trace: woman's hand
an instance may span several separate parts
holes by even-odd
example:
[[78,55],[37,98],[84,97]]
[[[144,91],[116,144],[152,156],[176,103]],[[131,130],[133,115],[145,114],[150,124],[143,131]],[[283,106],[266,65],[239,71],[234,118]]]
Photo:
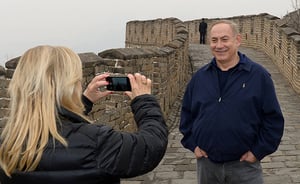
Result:
[[110,75],[107,73],[103,73],[105,74],[96,75],[88,85],[86,89],[83,94],[85,96],[93,103],[96,103],[99,99],[108,95],[112,93],[111,91],[102,90],[98,90],[102,87],[108,85],[108,83],[105,79]]
[[126,91],[125,94],[131,98],[129,99],[133,99],[137,96],[138,96],[146,94],[151,94],[151,81],[150,79],[145,77],[146,76],[139,74],[141,73],[135,73],[134,75],[130,74],[127,75],[130,81],[131,87],[131,91]]

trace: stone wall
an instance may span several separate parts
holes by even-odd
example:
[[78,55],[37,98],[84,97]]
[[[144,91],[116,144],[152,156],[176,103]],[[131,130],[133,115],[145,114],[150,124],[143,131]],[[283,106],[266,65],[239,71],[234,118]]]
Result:
[[[294,29],[286,25],[286,21],[283,21],[277,17],[267,14],[261,14],[257,15],[241,16],[227,18],[234,21],[239,25],[239,29],[242,35],[242,46],[252,47],[263,51],[267,54],[278,67],[281,72],[288,80],[297,93],[300,93],[300,34]],[[189,31],[189,37],[190,43],[199,43],[198,23],[202,20],[198,19],[199,20],[188,21],[184,23]],[[214,21],[217,19],[210,19],[206,21],[208,22],[208,28],[212,21]]]
[[7,93],[7,87],[9,83],[9,79],[8,81],[5,76],[6,76],[6,71],[4,67],[0,66],[0,133],[2,129],[2,126],[3,128],[7,119],[8,112],[8,108],[9,100]]
[[[156,97],[159,102],[166,117],[167,117],[179,93],[183,90],[186,83],[190,78],[191,71],[188,59],[188,32],[185,28],[184,24],[180,20],[173,18],[168,19],[160,19],[148,21],[133,21],[127,23],[126,32],[126,48],[114,49],[110,49],[97,54],[93,53],[78,53],[83,63],[83,78],[84,76],[83,89],[97,73],[107,72],[124,74],[140,72],[150,78],[153,84],[152,88],[152,92]],[[93,110],[89,115],[96,123],[104,123],[113,127],[114,129],[126,131],[135,131],[136,128],[129,104],[131,100],[121,92],[116,92],[94,105]],[[6,62],[6,69],[3,68],[2,77],[0,85],[0,108],[1,120],[0,128],[4,126],[6,120],[5,118],[8,114],[8,106],[9,99],[6,94],[7,87],[10,79],[17,64],[19,57]],[[160,34],[157,32],[159,30]]]
[[[114,49],[106,50],[97,54],[93,53],[78,53],[83,63],[84,88],[97,73],[108,72],[125,74],[139,72],[145,75],[151,79],[153,84],[152,88],[152,92],[158,100],[166,117],[168,116],[173,105],[177,97],[184,89],[191,76],[191,70],[188,55],[188,45],[191,43],[199,43],[199,38],[198,25],[201,19],[183,22],[175,18],[169,18],[144,21],[131,21],[126,24],[126,48]],[[300,56],[299,51],[300,35],[293,29],[285,25],[279,18],[266,14],[241,16],[227,18],[237,22],[243,39],[242,45],[259,49],[264,51],[273,61],[290,82],[295,90],[300,94]],[[130,99],[118,91],[102,100],[94,106],[93,110],[89,116],[97,123],[105,123],[113,127],[118,130],[129,131],[133,131],[136,129],[130,107]],[[8,107],[9,99],[7,95],[7,87],[16,65],[18,58],[14,58],[6,63],[6,68],[0,67],[0,130],[5,124],[8,113]],[[217,19],[207,19],[208,26]]]
[[[103,59],[95,65],[95,71],[100,73],[106,71],[123,74],[140,72],[152,80],[152,94],[156,96],[166,117],[168,116],[173,105],[180,92],[184,89],[187,82],[191,76],[191,70],[188,58],[188,32],[183,23],[179,20],[175,18],[171,18],[167,19],[159,19],[147,21],[132,21],[127,23],[126,28],[126,48],[106,50],[98,54]],[[130,117],[130,109],[128,108],[129,100],[124,97],[120,100],[120,95],[110,96],[109,102],[111,110],[118,111],[118,114],[128,114],[122,120],[122,124],[126,127],[131,127],[130,130],[132,130],[133,120],[129,121]],[[113,108],[118,106],[118,108]]]

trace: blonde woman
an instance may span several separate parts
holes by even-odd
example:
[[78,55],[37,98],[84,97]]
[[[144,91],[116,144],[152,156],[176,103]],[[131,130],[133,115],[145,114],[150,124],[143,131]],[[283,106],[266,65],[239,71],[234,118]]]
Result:
[[1,184],[12,183],[41,183],[45,184],[56,183],[88,184],[93,183],[120,183],[120,178],[137,176],[150,171],[156,167],[164,155],[167,144],[167,128],[159,105],[151,93],[151,80],[140,74],[128,75],[133,90],[125,92],[132,100],[131,107],[139,129],[137,133],[126,133],[118,132],[107,126],[92,124],[85,116],[83,112],[91,109],[93,104],[102,97],[109,95],[111,91],[98,91],[99,87],[104,86],[108,84],[105,79],[109,74],[98,75],[92,80],[83,94],[81,86],[82,74],[82,67],[80,59],[76,53],[65,47],[39,46],[29,50],[21,57],[9,86],[10,102],[10,116],[1,136],[0,157],[0,164],[1,168],[0,177]]

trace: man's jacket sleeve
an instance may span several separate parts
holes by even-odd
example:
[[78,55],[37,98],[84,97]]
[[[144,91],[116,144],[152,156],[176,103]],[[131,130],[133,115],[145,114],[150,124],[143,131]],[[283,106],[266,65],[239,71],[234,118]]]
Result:
[[196,144],[193,138],[192,133],[193,122],[191,108],[192,101],[191,100],[192,95],[191,92],[191,84],[189,84],[184,95],[182,105],[181,112],[181,116],[179,128],[180,131],[183,135],[181,142],[184,147],[194,152],[194,150],[196,146]]
[[251,149],[251,150],[258,160],[262,159],[266,156],[276,151],[280,143],[281,139],[283,135],[284,125],[284,118],[280,108],[279,102],[278,102],[275,91],[272,79],[269,74],[268,76],[265,76],[264,91],[262,109],[263,117],[262,121],[262,125],[259,132],[258,139],[257,143]]

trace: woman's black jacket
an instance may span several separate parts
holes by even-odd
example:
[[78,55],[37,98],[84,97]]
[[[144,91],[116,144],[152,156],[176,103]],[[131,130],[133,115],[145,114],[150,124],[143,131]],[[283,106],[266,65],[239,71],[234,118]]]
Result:
[[46,184],[120,184],[120,178],[126,178],[141,175],[154,169],[159,163],[164,155],[167,145],[168,131],[159,105],[153,95],[141,95],[132,100],[131,107],[139,130],[135,133],[128,133],[115,131],[110,126],[91,124],[74,114],[64,109],[60,113],[60,121],[62,122],[58,129],[61,129],[61,133],[68,143],[68,147],[66,148],[56,141],[55,147],[51,139],[36,170],[32,172],[17,172],[13,174],[11,179],[8,179],[4,173],[0,172],[1,184],[11,183]]

